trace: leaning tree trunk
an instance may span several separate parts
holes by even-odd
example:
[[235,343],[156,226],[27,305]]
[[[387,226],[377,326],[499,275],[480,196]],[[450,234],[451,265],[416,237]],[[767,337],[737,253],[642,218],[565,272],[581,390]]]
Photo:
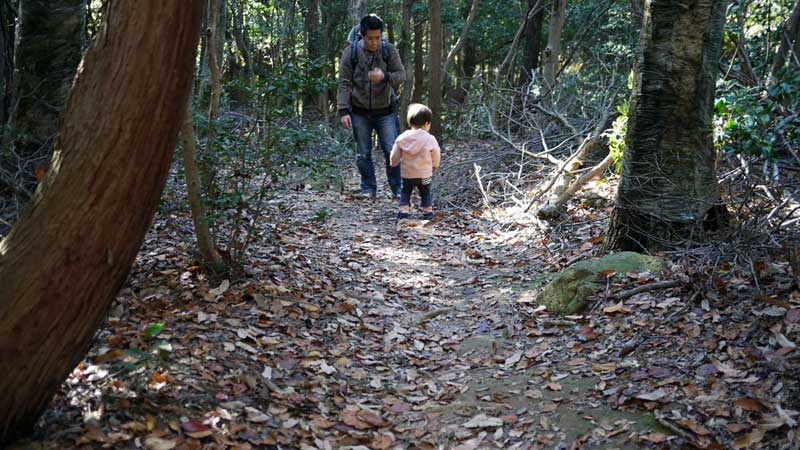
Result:
[[115,295],[122,286],[153,217],[164,186],[190,91],[193,65],[202,11],[202,1],[118,0],[108,3],[107,23],[85,55],[63,117],[50,170],[10,234],[0,244],[0,441],[0,445],[28,433],[58,388],[87,351]]
[[189,204],[194,226],[198,252],[204,263],[213,273],[221,273],[225,268],[225,263],[215,246],[209,223],[206,216],[202,201],[201,182],[197,161],[197,149],[195,142],[194,123],[191,96],[187,101],[187,105],[181,129],[181,145],[187,189],[187,203]]
[[431,125],[431,133],[441,140],[441,115],[442,85],[441,80],[442,72],[440,68],[442,64],[442,30],[440,8],[440,0],[432,0],[429,2],[430,10],[430,31],[429,66],[431,69],[429,75],[429,106],[433,114],[433,119]]
[[16,174],[18,192],[33,191],[37,181],[35,175],[36,167],[46,168],[52,154],[52,143],[58,128],[59,117],[64,107],[82,52],[86,7],[86,0],[61,0],[56,8],[49,0],[21,0],[19,7],[20,13],[18,22],[14,60],[13,101],[14,105],[10,122],[12,131],[5,146],[7,150],[13,147],[14,151],[4,154],[2,163],[7,173]]
[[674,0],[654,0],[647,4],[636,66],[621,177],[606,244],[607,249],[627,249],[640,250],[657,246],[662,240],[676,237],[709,214],[718,212],[720,197],[716,174],[712,130],[713,101],[726,4],[726,0],[698,0],[690,4]]

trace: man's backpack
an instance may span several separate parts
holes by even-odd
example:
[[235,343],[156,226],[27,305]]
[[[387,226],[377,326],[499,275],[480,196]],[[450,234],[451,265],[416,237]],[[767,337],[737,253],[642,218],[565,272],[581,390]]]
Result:
[[[352,69],[355,70],[358,58],[358,43],[362,38],[360,32],[360,24],[353,27],[348,35],[347,44],[351,46],[351,59]],[[388,41],[381,35],[381,54],[384,61],[388,66],[390,55],[388,44]]]

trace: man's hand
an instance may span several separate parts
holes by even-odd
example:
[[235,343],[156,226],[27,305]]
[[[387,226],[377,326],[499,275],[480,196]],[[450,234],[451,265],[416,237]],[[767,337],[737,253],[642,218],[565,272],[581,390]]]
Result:
[[350,115],[345,115],[340,118],[340,122],[344,129],[350,129],[352,124],[351,117]]
[[382,69],[378,68],[374,68],[368,72],[368,79],[372,82],[379,82],[384,80],[385,79],[385,75]]

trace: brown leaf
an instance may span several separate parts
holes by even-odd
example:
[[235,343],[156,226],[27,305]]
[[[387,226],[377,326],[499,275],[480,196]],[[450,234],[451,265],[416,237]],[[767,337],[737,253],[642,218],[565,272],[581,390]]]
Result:
[[609,363],[600,363],[592,364],[592,370],[596,372],[609,372],[613,371],[618,367],[616,363],[611,362]]
[[38,182],[40,182],[45,178],[46,172],[43,167],[37,165],[34,170],[34,173],[36,178]]
[[621,301],[614,305],[603,308],[603,312],[607,314],[613,314],[618,313],[623,314],[627,314],[631,312],[630,308],[625,307],[623,302]]
[[709,430],[699,423],[691,419],[686,419],[680,422],[684,426],[688,428],[694,433],[699,436],[705,436],[710,434]]
[[659,432],[655,432],[648,435],[642,436],[643,439],[654,443],[661,443],[666,442],[668,436],[664,434]]
[[760,429],[756,429],[751,432],[740,437],[735,440],[732,447],[734,450],[754,448],[753,446],[760,443],[764,437],[764,432]]
[[385,450],[391,447],[394,441],[391,435],[377,433],[373,439],[370,445],[371,448],[377,450]]
[[193,422],[185,422],[180,424],[180,427],[184,432],[187,436],[197,439],[199,439],[210,436],[214,433],[209,426],[199,423]]
[[357,414],[358,418],[364,421],[374,427],[381,427],[386,425],[386,421],[382,417],[376,413],[370,410],[362,409]]
[[734,405],[743,409],[747,411],[761,411],[764,407],[763,403],[759,400],[754,398],[746,397],[742,397],[734,402]]

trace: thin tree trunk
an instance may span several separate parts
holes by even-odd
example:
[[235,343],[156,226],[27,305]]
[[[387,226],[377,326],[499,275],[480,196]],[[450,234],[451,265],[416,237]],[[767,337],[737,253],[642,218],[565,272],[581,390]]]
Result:
[[440,0],[432,0],[429,2],[430,10],[430,61],[429,66],[431,69],[429,72],[429,106],[433,114],[433,119],[431,125],[431,133],[441,140],[441,109],[442,91],[441,76],[442,72],[440,69],[442,62],[442,35],[440,5]]
[[458,39],[451,50],[449,52],[445,61],[442,71],[446,74],[450,65],[451,65],[455,56],[465,41],[471,25],[474,19],[479,6],[479,0],[472,0],[472,2],[470,10],[461,33]]
[[[14,32],[14,12],[5,1],[0,6],[0,126],[5,125],[9,117],[10,110],[13,74]],[[3,142],[3,132],[0,128],[0,142]]]
[[19,3],[20,15],[18,23],[14,60],[13,99],[14,106],[10,122],[12,132],[5,144],[5,149],[14,149],[13,153],[5,153],[2,163],[7,173],[19,173],[19,185],[25,190],[32,191],[37,183],[35,175],[36,168],[45,169],[52,155],[52,145],[58,126],[59,118],[65,104],[82,52],[86,7],[86,0],[63,0],[55,8],[49,0],[24,0]]
[[425,33],[424,20],[421,18],[416,18],[414,25],[414,34],[415,38],[414,45],[414,80],[413,87],[412,102],[416,103],[420,103],[422,100],[424,85],[424,43]]
[[[220,104],[221,88],[219,68],[216,49],[211,49],[208,53],[208,57],[211,80],[211,89],[208,114],[208,126],[206,146],[207,157],[203,159],[200,165],[200,173],[204,192],[213,197],[216,197],[217,191],[215,184],[215,175],[216,171],[208,162],[213,154],[215,148],[216,132],[216,122],[218,117]],[[216,43],[217,39],[218,5],[219,0],[211,0],[210,7],[211,14],[209,21],[210,25],[209,42]]]
[[770,70],[768,83],[773,84],[780,80],[777,79],[778,72],[784,66],[788,53],[797,47],[800,40],[800,0],[798,0],[790,16],[781,28],[780,45]]
[[[319,11],[319,0],[309,0],[307,11],[304,18],[304,25],[306,56],[309,61],[318,61],[321,55],[321,40],[319,35],[320,27],[318,9]],[[307,93],[303,99],[303,116],[323,114],[321,110],[314,112],[313,110],[319,108],[319,94]],[[323,75],[314,70],[308,70],[308,77],[320,77]]]
[[560,47],[561,33],[564,22],[564,13],[566,4],[566,0],[553,0],[553,5],[550,18],[548,38],[548,44],[544,52],[543,71],[543,75],[546,83],[551,91],[555,83],[555,77],[558,66]]
[[411,98],[411,92],[413,84],[414,72],[409,62],[411,54],[411,29],[412,9],[414,0],[403,0],[402,7],[402,17],[401,40],[399,48],[399,53],[406,72],[406,82],[402,84],[400,99],[400,114],[401,128],[405,129],[407,126],[406,119],[406,115]]
[[86,54],[65,111],[51,168],[11,233],[0,244],[0,374],[0,445],[29,433],[37,419],[77,363],[82,359],[116,294],[124,282],[153,217],[164,186],[189,92],[202,10],[202,1],[118,0],[109,3],[105,27]]
[[216,249],[208,221],[205,216],[202,200],[200,176],[197,164],[193,114],[191,96],[187,99],[187,105],[181,131],[181,144],[183,161],[187,187],[187,199],[191,212],[197,241],[198,251],[204,263],[210,267],[212,271],[219,272],[224,269],[224,262],[220,254]]
[[[525,55],[523,67],[524,69],[524,75],[521,81],[526,82],[530,80],[532,72],[535,72],[539,65],[539,55],[541,51],[541,38],[544,13],[544,9],[540,8],[526,24],[525,33]],[[529,9],[533,8],[536,4],[538,0],[525,0]]]
[[606,248],[618,250],[643,250],[686,233],[719,205],[720,195],[716,173],[712,129],[713,101],[727,0],[700,0],[688,5],[678,0],[654,0],[646,5],[645,20],[642,30],[639,54],[635,68],[627,135],[616,204],[607,236]]

